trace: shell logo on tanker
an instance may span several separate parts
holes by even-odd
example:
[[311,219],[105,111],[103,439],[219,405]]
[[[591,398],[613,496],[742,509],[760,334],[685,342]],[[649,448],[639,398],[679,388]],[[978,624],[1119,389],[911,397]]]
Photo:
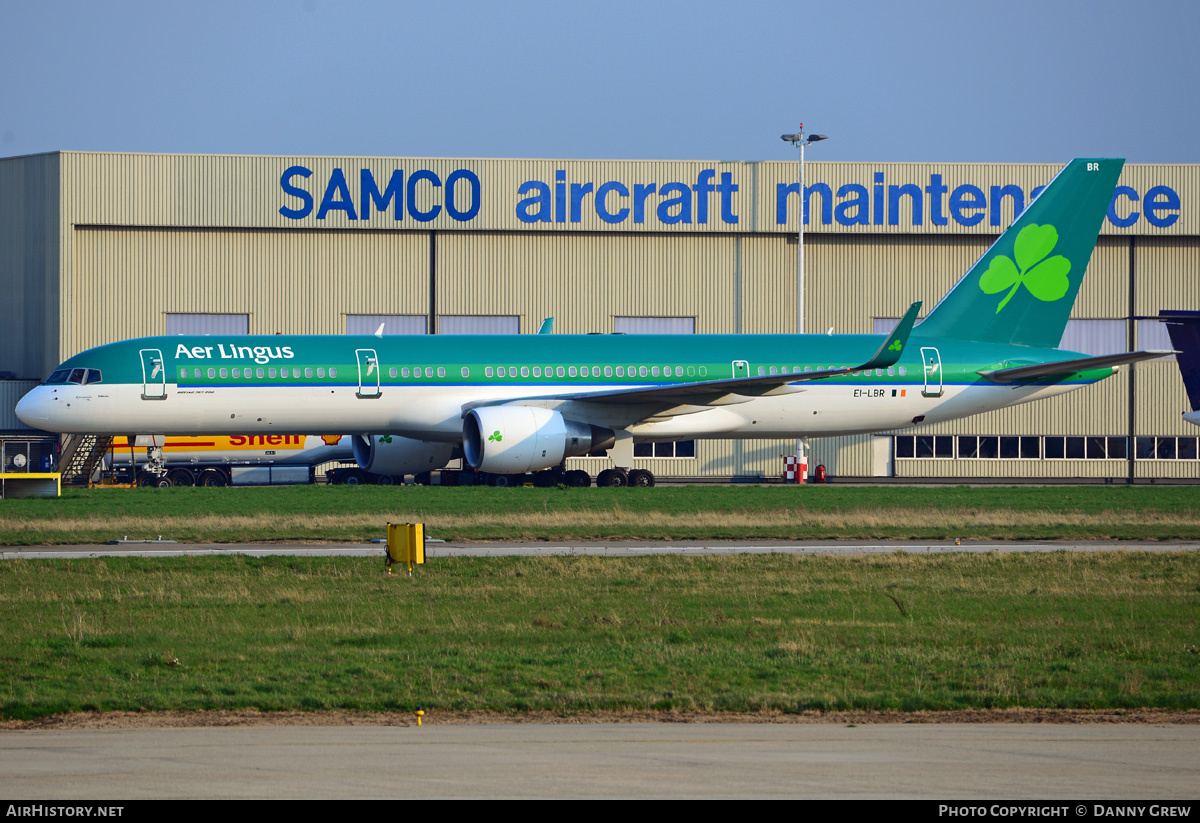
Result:
[[334,446],[339,443],[343,436],[341,435],[322,435],[321,438],[326,446]]
[[292,446],[298,448],[303,447],[304,437],[297,435],[262,435],[246,436],[236,435],[229,438],[230,447],[253,448],[263,446]]

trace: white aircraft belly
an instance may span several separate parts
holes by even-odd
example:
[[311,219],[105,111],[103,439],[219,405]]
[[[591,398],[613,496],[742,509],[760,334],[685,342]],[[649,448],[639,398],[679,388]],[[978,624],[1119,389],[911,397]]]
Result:
[[[151,433],[169,435],[360,433],[392,433],[416,438],[455,441],[461,438],[463,407],[587,390],[579,386],[384,386],[378,397],[359,398],[354,387],[329,388],[302,386],[180,388],[168,383],[165,399],[143,399],[140,385],[97,385],[93,387],[63,387],[53,392],[56,430],[69,433]],[[1039,386],[1015,385],[946,385],[941,396],[925,397],[919,384],[811,386],[801,393],[761,398],[628,427],[638,438],[679,439],[694,437],[777,438],[874,432],[910,427],[919,415],[926,424],[1017,404],[1079,388],[1081,384]]]

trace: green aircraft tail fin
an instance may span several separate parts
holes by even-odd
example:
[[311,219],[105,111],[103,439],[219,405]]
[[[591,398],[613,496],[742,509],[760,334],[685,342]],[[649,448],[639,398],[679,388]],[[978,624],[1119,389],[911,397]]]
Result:
[[1121,159],[1076,159],[1066,166],[1032,202],[941,301],[917,328],[918,335],[1053,348],[1058,346],[1125,161]]

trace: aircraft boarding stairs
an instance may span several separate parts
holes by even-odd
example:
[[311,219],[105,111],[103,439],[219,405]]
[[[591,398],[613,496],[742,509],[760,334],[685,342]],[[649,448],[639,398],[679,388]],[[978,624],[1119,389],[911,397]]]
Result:
[[111,446],[113,436],[85,435],[65,435],[59,461],[59,468],[62,484],[89,484],[100,465],[102,459]]

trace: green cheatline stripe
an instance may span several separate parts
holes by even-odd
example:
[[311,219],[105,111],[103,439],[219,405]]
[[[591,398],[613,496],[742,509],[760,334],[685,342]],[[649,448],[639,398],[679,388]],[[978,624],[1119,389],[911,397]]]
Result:
[[[634,366],[638,371],[635,375],[627,364],[621,366],[625,374],[618,376],[614,365],[609,367],[588,365],[589,374],[585,376],[581,373],[582,366],[550,363],[536,366],[543,374],[534,376],[534,366],[501,366],[468,364],[469,374],[465,377],[461,374],[462,365],[420,366],[421,376],[412,375],[415,366],[385,366],[379,383],[386,385],[426,385],[431,381],[441,384],[466,383],[479,384],[483,381],[512,381],[516,379],[529,384],[570,382],[591,384],[604,383],[619,385],[650,380],[660,383],[687,383],[708,380],[725,379],[735,376],[731,368],[725,365],[725,373],[720,372],[723,364],[681,367],[687,370],[681,375],[663,373],[664,366],[658,366],[660,373],[654,375],[652,366],[646,366],[647,374],[641,375],[641,365]],[[198,385],[248,385],[247,380],[274,380],[280,383],[300,381],[344,385],[358,382],[358,370],[355,364],[332,366],[287,366],[288,377],[279,376],[283,367],[267,366],[179,367],[179,373],[186,371],[189,376],[177,378],[181,384]],[[853,374],[825,379],[834,382],[867,381],[884,383],[913,382],[906,366],[904,375],[897,369],[896,374]],[[765,373],[758,375],[757,364],[748,376],[771,376],[794,373],[792,365],[763,365]],[[822,364],[810,367],[814,371],[842,367],[838,364]],[[250,377],[232,377],[233,368],[252,373]],[[377,377],[373,374],[362,381],[374,385]],[[605,368],[613,369],[611,375],[595,374]],[[955,370],[963,376],[974,374],[968,369]],[[426,368],[435,370],[431,377],[423,373]],[[198,377],[192,375],[199,368],[203,375]],[[444,369],[444,375],[437,376],[437,368]],[[499,374],[499,368],[504,368],[506,373],[502,378]],[[214,369],[214,376],[208,377],[208,368]],[[529,372],[519,376],[513,373],[521,370]],[[488,367],[493,369],[492,377],[486,374]],[[226,377],[220,377],[221,368],[226,370]],[[277,369],[274,377],[269,373],[272,368]],[[318,376],[318,368],[324,370],[323,376]],[[557,374],[558,368],[563,368],[564,375]],[[330,369],[336,370],[336,377],[330,375]],[[570,373],[571,368],[577,369],[574,377]],[[402,371],[407,368],[411,373],[406,376]],[[297,369],[302,376],[294,376]]]

